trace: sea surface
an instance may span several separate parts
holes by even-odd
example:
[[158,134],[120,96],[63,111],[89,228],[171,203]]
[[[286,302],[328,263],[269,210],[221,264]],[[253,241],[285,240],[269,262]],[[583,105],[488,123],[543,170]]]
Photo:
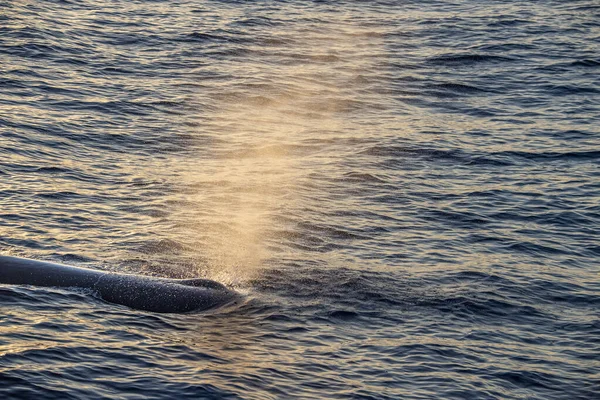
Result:
[[84,290],[0,285],[0,399],[598,399],[600,391],[600,3],[595,0],[568,1],[464,0],[432,1],[227,1],[133,0],[32,1],[2,0],[0,4],[0,253],[109,271],[175,278],[205,277],[227,284],[244,295],[241,303],[201,313],[157,314],[111,304]]

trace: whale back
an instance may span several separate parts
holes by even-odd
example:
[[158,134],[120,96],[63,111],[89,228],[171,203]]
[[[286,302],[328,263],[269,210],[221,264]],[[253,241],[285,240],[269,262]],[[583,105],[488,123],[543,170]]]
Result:
[[195,278],[194,279],[190,279],[170,280],[174,283],[189,286],[198,287],[202,287],[212,289],[227,290],[226,286],[218,282],[207,279]]
[[6,284],[29,285],[51,287],[73,287],[88,288],[97,292],[100,298],[108,302],[124,305],[135,309],[165,313],[178,313],[205,310],[225,304],[237,298],[237,293],[216,282],[205,279],[167,279],[123,274],[111,273],[59,264],[8,256],[0,256],[0,283]]
[[18,257],[6,256],[0,256],[0,283],[11,284],[19,284],[52,287],[91,287],[103,274],[103,272],[48,262],[26,259]]
[[94,287],[102,299],[109,302],[125,305],[136,309],[164,313],[180,313],[198,310],[205,310],[222,305],[234,299],[237,294],[216,282],[210,284],[201,279],[195,280],[170,280],[119,274],[105,274]]

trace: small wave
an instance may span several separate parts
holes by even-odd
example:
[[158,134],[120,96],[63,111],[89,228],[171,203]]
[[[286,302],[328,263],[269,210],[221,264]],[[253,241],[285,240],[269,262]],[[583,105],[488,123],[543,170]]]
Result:
[[527,24],[531,22],[531,21],[526,20],[517,18],[505,18],[507,19],[502,19],[488,23],[488,27],[501,27],[501,28]]
[[81,199],[85,197],[78,193],[70,191],[57,191],[55,192],[48,192],[36,193],[35,196],[45,199],[58,200],[66,200]]
[[310,154],[319,148],[315,146],[295,144],[279,144],[277,145],[268,145],[240,150],[233,150],[222,153],[220,157],[228,159],[265,158],[285,158],[293,155],[297,156]]
[[584,60],[579,60],[571,63],[572,66],[581,67],[595,68],[600,67],[600,60],[586,59],[582,59]]
[[363,155],[390,157],[391,162],[396,163],[401,162],[400,157],[420,157],[435,160],[442,160],[451,161],[468,165],[508,166],[513,164],[507,157],[503,157],[493,153],[489,153],[484,155],[480,154],[470,154],[460,150],[456,149],[445,150],[428,148],[411,148],[396,146],[373,146],[360,152]]
[[186,34],[174,39],[174,40],[182,42],[186,42],[207,43],[221,41],[226,41],[225,37],[208,33],[198,32],[191,32],[193,33]]
[[269,18],[265,17],[260,17],[256,16],[258,17],[249,18],[241,20],[236,21],[236,24],[241,26],[248,27],[263,27],[265,26],[270,27],[279,25],[279,22]]
[[106,67],[102,68],[102,72],[106,73],[107,74],[133,74],[136,72],[135,71],[127,69],[109,66],[110,67]]
[[116,114],[126,115],[143,116],[150,115],[151,110],[151,106],[140,103],[128,101],[119,100],[105,101],[64,100],[60,99],[48,103],[54,107],[65,110],[72,110],[97,112],[107,114],[112,116]]
[[439,84],[434,84],[429,86],[428,94],[433,96],[440,97],[444,97],[456,95],[467,95],[486,94],[496,92],[488,88],[483,88],[471,85],[464,84],[460,83],[443,83]]
[[[584,162],[595,161],[600,161],[600,151],[569,151],[565,152],[551,151],[542,152],[512,151],[493,152],[480,154],[469,153],[456,149],[445,150],[428,148],[412,148],[396,146],[374,146],[360,152],[360,154],[373,156],[388,157],[396,157],[407,156],[422,157],[440,160],[445,160],[458,162],[467,165],[487,165],[508,166],[516,164],[523,160],[539,162],[550,161],[580,161]],[[397,162],[397,158],[392,159]]]
[[484,282],[487,284],[492,284],[497,285],[501,284],[505,286],[512,286],[517,287],[519,284],[505,277],[498,275],[480,271],[472,270],[465,270],[463,271],[459,271],[445,276],[444,279],[451,281],[455,280],[461,282],[466,281],[471,282],[475,282],[479,283]]
[[594,87],[588,87],[569,85],[554,85],[550,86],[547,86],[544,88],[553,94],[558,96],[577,95],[597,94],[600,93],[600,90]]
[[388,180],[380,175],[368,173],[349,172],[344,174],[342,180],[345,182],[355,182],[376,183],[388,183]]
[[474,86],[464,84],[456,83],[444,83],[440,84],[435,84],[430,87],[444,89],[461,93],[484,92],[488,92],[489,90],[484,89]]
[[349,321],[359,319],[359,315],[357,312],[348,310],[336,310],[328,312],[328,317],[334,320],[336,320]]
[[487,44],[478,46],[477,49],[481,51],[497,51],[502,52],[502,51],[525,50],[533,50],[536,46],[531,44],[523,43],[500,43],[498,44]]
[[504,318],[509,319],[516,323],[521,323],[528,320],[548,317],[533,306],[525,305],[498,299],[459,296],[446,298],[420,300],[416,303],[421,306],[426,306],[433,307],[441,311],[463,316],[468,318],[475,317],[486,318],[484,317]]
[[25,26],[20,28],[0,27],[0,35],[7,37],[11,37],[16,40],[23,39],[29,39],[27,40],[36,39],[45,39],[46,35],[50,35],[53,33],[50,31],[44,31],[40,29],[33,27],[29,26]]
[[22,81],[6,78],[0,78],[0,85],[3,89],[7,89],[11,88],[15,89],[17,88],[22,89],[20,88],[25,88],[28,86],[21,82]]
[[49,58],[53,56],[53,54],[61,52],[59,51],[61,50],[54,47],[40,44],[31,43],[27,44],[7,46],[1,46],[0,50],[8,54],[23,57],[36,59]]
[[521,242],[511,243],[506,246],[507,251],[511,253],[518,252],[526,253],[538,257],[551,257],[557,255],[569,255],[573,253],[563,248],[559,248],[560,245],[557,243],[553,246],[546,245],[538,243],[519,241]]
[[494,153],[495,156],[514,158],[520,158],[535,161],[600,161],[600,151],[595,151],[568,152],[553,152],[549,151],[545,152],[510,151]]
[[438,222],[442,222],[453,225],[459,226],[463,226],[466,228],[471,228],[475,226],[484,226],[492,222],[490,219],[472,212],[455,212],[447,210],[427,210],[422,216],[424,219]]
[[505,62],[514,61],[514,59],[510,57],[490,55],[488,54],[464,54],[460,55],[454,54],[448,54],[434,57],[428,59],[428,63],[436,65],[447,65],[451,66],[458,65],[472,65],[481,63],[498,62]]

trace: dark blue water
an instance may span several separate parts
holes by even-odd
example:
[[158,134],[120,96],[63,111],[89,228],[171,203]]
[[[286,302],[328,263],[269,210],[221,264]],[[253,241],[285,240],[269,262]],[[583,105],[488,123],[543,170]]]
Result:
[[600,7],[596,1],[383,1],[361,2],[297,1],[0,1],[0,252],[98,269],[166,277],[208,277],[232,286],[246,296],[242,304],[206,313],[155,314],[110,304],[85,291],[0,285],[0,398],[239,399],[328,398],[355,399],[597,399],[600,386]]

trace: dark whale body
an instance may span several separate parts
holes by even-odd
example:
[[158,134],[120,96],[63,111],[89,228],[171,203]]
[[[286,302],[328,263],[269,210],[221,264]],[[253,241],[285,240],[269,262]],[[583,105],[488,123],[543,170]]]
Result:
[[113,273],[9,256],[0,256],[0,284],[29,285],[51,287],[74,287],[91,289],[97,292],[102,299],[108,302],[124,305],[136,309],[164,313],[179,313],[204,310],[220,306],[235,300],[238,296],[235,291],[230,290],[220,283],[204,279],[168,279]]

